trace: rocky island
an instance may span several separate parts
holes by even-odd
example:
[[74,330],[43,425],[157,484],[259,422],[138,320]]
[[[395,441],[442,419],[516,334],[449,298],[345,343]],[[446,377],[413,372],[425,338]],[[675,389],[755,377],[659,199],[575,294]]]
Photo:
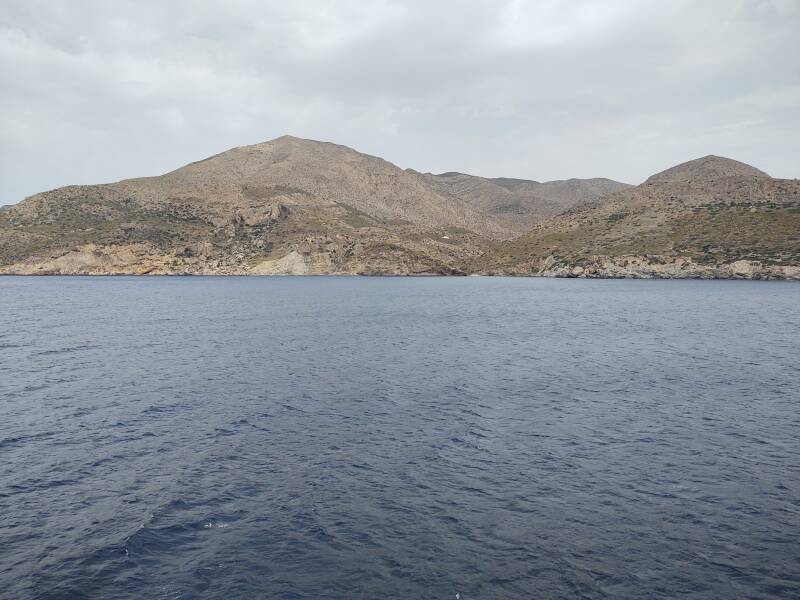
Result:
[[98,185],[68,186],[32,196],[15,205],[0,208],[0,274],[196,274],[209,275],[374,274],[379,275],[464,274],[582,277],[800,279],[800,180],[775,179],[756,168],[727,158],[709,156],[672,167],[635,186],[600,178],[543,182],[504,178],[486,178],[457,173],[432,174],[402,169],[386,161],[340,145],[285,136],[261,144],[236,148],[158,176]]

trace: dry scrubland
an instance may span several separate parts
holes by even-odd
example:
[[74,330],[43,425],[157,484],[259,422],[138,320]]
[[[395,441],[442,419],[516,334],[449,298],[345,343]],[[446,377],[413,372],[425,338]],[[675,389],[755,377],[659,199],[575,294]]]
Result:
[[755,167],[712,155],[665,170],[636,187],[605,179],[541,182],[503,178],[484,178],[458,173],[432,174],[400,169],[388,162],[342,146],[285,136],[262,144],[236,148],[164,175],[93,186],[70,186],[34,195],[15,206],[0,208],[0,274],[501,274],[581,277],[681,277],[800,278],[800,180],[773,179]]

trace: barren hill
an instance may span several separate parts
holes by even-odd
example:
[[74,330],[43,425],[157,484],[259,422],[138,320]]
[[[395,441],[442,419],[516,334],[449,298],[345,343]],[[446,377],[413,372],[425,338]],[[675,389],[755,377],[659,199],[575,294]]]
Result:
[[583,276],[717,276],[800,277],[800,181],[774,179],[753,167],[718,157],[705,157],[667,170],[634,187],[605,179],[540,182],[518,179],[477,177],[459,173],[421,174],[339,145],[285,136],[262,144],[235,148],[160,176],[89,186],[69,186],[31,196],[15,206],[0,208],[0,273],[132,273],[243,274],[364,273],[397,274],[434,273],[496,273]]
[[616,192],[597,202],[579,206],[538,225],[529,233],[511,241],[497,244],[478,260],[477,270],[566,276],[671,277],[800,277],[800,180],[773,179],[756,168],[730,159],[707,157],[676,166],[649,178],[641,185]]
[[668,183],[704,180],[711,181],[727,177],[770,178],[770,176],[756,168],[741,162],[728,158],[711,155],[680,164],[653,175],[647,179],[645,183]]
[[472,209],[492,219],[513,232],[522,233],[547,218],[565,211],[581,203],[596,200],[613,192],[630,187],[626,184],[602,178],[588,179],[574,179],[544,182],[505,178],[485,178],[459,173],[444,173],[438,175],[426,174],[426,178],[439,190],[459,198]]
[[9,272],[339,272],[452,272],[489,237],[509,237],[513,232],[447,192],[435,188],[421,175],[403,170],[388,162],[339,145],[285,136],[262,144],[236,148],[191,164],[164,175],[93,186],[70,186],[38,194],[0,213],[0,269]]

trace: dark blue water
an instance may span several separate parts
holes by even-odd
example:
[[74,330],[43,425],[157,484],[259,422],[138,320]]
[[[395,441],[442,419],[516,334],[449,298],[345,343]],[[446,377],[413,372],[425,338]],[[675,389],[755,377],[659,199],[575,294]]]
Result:
[[0,597],[12,599],[271,598],[464,598],[799,598],[800,578],[800,284],[773,282],[596,281],[482,278],[0,278]]

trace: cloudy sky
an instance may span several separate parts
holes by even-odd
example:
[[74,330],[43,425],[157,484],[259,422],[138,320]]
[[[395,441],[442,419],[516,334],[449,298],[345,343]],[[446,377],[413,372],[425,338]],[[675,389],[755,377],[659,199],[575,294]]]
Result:
[[675,163],[712,153],[733,157],[783,177],[800,177],[800,0],[607,0],[472,1],[406,0],[352,1],[176,0],[3,0],[0,20],[0,203],[13,203],[32,193],[71,183],[96,183],[136,176],[158,174],[234,146],[260,142],[284,134],[338,142],[408,167],[435,172],[454,170],[489,176],[515,176],[540,180],[601,175],[633,183]]

